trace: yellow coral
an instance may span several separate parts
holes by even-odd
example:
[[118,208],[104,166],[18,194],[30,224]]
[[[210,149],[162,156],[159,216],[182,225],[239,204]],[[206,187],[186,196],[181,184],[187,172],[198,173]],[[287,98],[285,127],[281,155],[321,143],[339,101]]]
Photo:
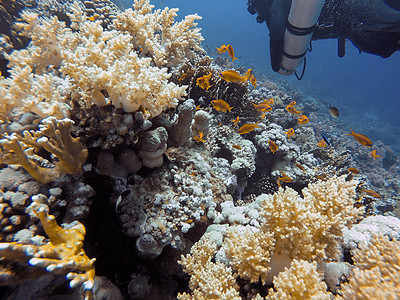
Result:
[[262,283],[265,284],[266,279],[271,268],[269,264],[274,247],[275,240],[273,238],[273,234],[267,232],[263,232],[250,226],[243,227],[235,226],[227,229],[224,245],[225,253],[232,261],[231,263],[234,271],[237,272],[240,277],[251,282],[258,282],[260,278]]
[[182,265],[185,272],[191,275],[189,286],[192,291],[192,296],[186,293],[178,294],[177,298],[185,300],[190,299],[202,300],[213,299],[225,299],[240,300],[241,298],[237,289],[235,278],[232,274],[232,270],[219,261],[215,263],[211,261],[216,251],[216,244],[210,240],[207,236],[205,236],[193,246],[189,254],[185,256],[181,255],[181,260],[177,262]]
[[291,264],[290,268],[285,268],[285,271],[281,272],[273,281],[275,287],[270,289],[268,295],[265,299],[272,300],[283,300],[281,299],[290,300],[314,299],[316,300],[331,299],[330,295],[327,291],[327,285],[322,280],[317,271],[317,262],[310,263],[306,261],[298,260],[293,260]]
[[[85,162],[89,152],[83,147],[78,138],[74,138],[70,135],[70,131],[73,121],[69,119],[58,120],[53,117],[48,117],[42,121],[38,131],[24,131],[22,136],[15,133],[11,135],[4,135],[4,138],[0,140],[1,151],[0,152],[0,162],[7,164],[16,164],[20,165],[28,171],[33,178],[43,183],[48,183],[65,174],[73,174],[79,172]],[[54,155],[59,159],[53,165],[55,166],[45,167],[50,163],[37,154],[42,148]]]
[[400,294],[400,280],[399,276],[400,266],[400,241],[396,240],[390,240],[388,236],[378,235],[373,237],[370,243],[360,245],[360,248],[352,251],[354,262],[354,268],[347,284],[342,285],[339,298],[348,299],[398,299]]
[[58,225],[54,217],[48,213],[48,208],[46,205],[33,202],[31,206],[34,213],[38,216],[49,239],[48,243],[40,246],[19,244],[14,242],[10,243],[0,243],[0,256],[6,261],[11,261],[25,264],[27,261],[29,265],[45,269],[46,271],[58,274],[66,274],[67,279],[71,280],[70,285],[71,289],[82,284],[85,299],[92,299],[92,291],[94,284],[94,278],[95,272],[94,265],[95,259],[89,259],[82,248],[85,234],[85,228],[80,222],[76,221],[70,224],[68,229],[62,228]]

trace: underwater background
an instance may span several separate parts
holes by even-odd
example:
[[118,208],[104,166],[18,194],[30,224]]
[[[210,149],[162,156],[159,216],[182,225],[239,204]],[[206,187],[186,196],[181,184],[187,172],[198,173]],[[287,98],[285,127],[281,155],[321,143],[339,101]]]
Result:
[[[273,72],[270,66],[269,51],[269,31],[265,23],[259,24],[254,16],[247,12],[247,1],[243,0],[195,1],[173,0],[151,1],[155,8],[172,7],[179,8],[177,20],[186,15],[196,13],[203,18],[199,22],[204,39],[203,45],[210,56],[217,56],[215,48],[223,44],[231,43],[239,60],[235,62],[239,65],[254,69],[259,74],[275,82],[284,81],[288,83],[290,87],[322,101],[327,106],[332,105],[339,108],[341,115],[341,120],[347,126],[364,133],[374,140],[380,140],[399,153],[400,149],[400,81],[399,77],[400,59],[400,52],[395,52],[390,58],[384,58],[367,53],[360,53],[350,41],[346,41],[346,54],[342,59],[337,56],[337,39],[312,41],[312,51],[306,54],[307,64],[305,74],[302,80],[298,81],[294,75],[288,76],[281,75]],[[120,1],[126,9],[132,5],[132,1]],[[303,65],[298,68],[298,73],[301,73]]]

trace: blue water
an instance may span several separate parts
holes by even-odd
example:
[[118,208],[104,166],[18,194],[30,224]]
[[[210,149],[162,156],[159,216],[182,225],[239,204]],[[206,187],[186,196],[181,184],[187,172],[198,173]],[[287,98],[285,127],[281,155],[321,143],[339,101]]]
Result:
[[289,82],[290,86],[309,95],[340,108],[343,120],[350,126],[363,133],[370,134],[373,140],[389,141],[391,147],[400,151],[400,82],[399,78],[400,60],[400,52],[393,54],[390,58],[384,59],[371,54],[361,53],[348,40],[346,44],[346,55],[342,58],[337,57],[337,40],[321,40],[313,42],[313,51],[307,54],[307,68],[303,80],[299,81],[293,76],[286,76],[274,73],[270,68],[269,55],[269,44],[268,29],[265,23],[257,24],[254,16],[247,12],[247,0],[204,0],[200,1],[178,0],[155,0],[150,2],[158,9],[166,6],[179,8],[178,20],[188,14],[198,13],[203,19],[198,22],[204,38],[203,47],[208,50],[210,55],[215,55],[215,48],[223,44],[231,44],[235,51],[235,56],[241,59],[235,63],[254,69],[264,76],[273,80],[284,80]]

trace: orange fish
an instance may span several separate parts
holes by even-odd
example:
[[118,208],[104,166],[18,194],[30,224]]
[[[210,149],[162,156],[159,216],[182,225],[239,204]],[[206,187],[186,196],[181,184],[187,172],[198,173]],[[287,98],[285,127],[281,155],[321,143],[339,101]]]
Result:
[[368,194],[370,196],[377,198],[381,198],[381,196],[377,193],[371,190],[364,190],[364,192]]
[[233,148],[239,150],[241,150],[242,149],[240,145],[237,145],[236,144],[232,145]]
[[299,111],[295,109],[292,105],[290,105],[290,104],[286,106],[286,110],[292,114],[296,114],[298,117],[302,112],[303,114],[303,111]]
[[272,107],[268,104],[264,102],[256,104],[253,103],[253,104],[256,109],[257,110],[263,112],[268,112],[272,110]]
[[261,116],[261,120],[263,120],[265,118],[266,114],[266,112],[263,112]]
[[372,145],[372,143],[370,139],[366,136],[362,134],[356,133],[350,128],[352,133],[350,134],[345,134],[348,135],[353,136],[356,141],[362,145],[366,146],[367,147],[371,147]]
[[297,102],[294,100],[290,102],[288,106],[292,106],[296,105]]
[[283,172],[281,171],[282,176],[277,179],[277,182],[281,181],[287,183],[293,182],[293,179],[289,177]]
[[209,82],[210,78],[211,79],[212,74],[210,71],[209,74],[201,77],[197,78],[196,83],[199,87],[203,89],[208,90],[211,86]]
[[257,81],[254,75],[251,75],[249,79],[250,83],[252,84],[254,88],[257,86]]
[[196,110],[198,110],[202,109],[201,106],[201,105],[200,103],[197,107],[196,105]]
[[304,115],[300,115],[298,119],[298,124],[300,124],[300,125],[308,123],[309,121],[308,117]]
[[318,143],[318,147],[326,147],[327,145],[327,144],[324,139],[321,139]]
[[234,127],[235,125],[236,127],[239,122],[239,116],[238,116],[234,119],[230,121],[234,123]]
[[187,75],[187,73],[183,73],[179,79],[178,81],[181,82],[183,80],[184,80]]
[[374,150],[370,152],[370,156],[373,157],[374,157],[374,159],[381,157],[382,156],[377,155],[376,150]]
[[218,54],[221,54],[227,51],[228,49],[226,45],[222,44],[219,48],[216,47]]
[[247,123],[243,125],[238,129],[238,133],[240,134],[244,134],[248,133],[252,131],[256,128],[260,128],[257,126],[259,122],[258,122],[254,124],[248,123]]
[[297,167],[301,170],[305,172],[306,171],[304,167],[298,163],[295,162],[295,166]]
[[87,18],[89,21],[96,21],[100,16],[97,14],[93,15],[92,16]]
[[233,107],[231,107],[228,103],[221,99],[217,100],[210,101],[214,109],[217,111],[227,112],[228,111],[230,112]]
[[243,81],[250,80],[250,78],[252,75],[252,70],[251,68],[247,70],[245,74],[242,78],[245,80]]
[[243,77],[237,72],[233,70],[229,70],[221,72],[219,76],[224,80],[228,82],[242,82],[246,81],[245,77]]
[[268,140],[268,144],[270,149],[273,154],[278,150],[278,147],[274,141]]
[[284,133],[287,134],[287,138],[291,138],[289,137],[294,136],[295,132],[293,128],[290,128],[289,130]]
[[264,98],[264,102],[270,105],[272,105],[274,103],[274,99],[270,98],[266,100]]
[[205,140],[203,138],[203,132],[199,132],[199,135],[197,136],[192,137],[197,141],[200,142],[205,142]]
[[234,57],[234,52],[233,47],[229,44],[228,43],[227,48],[228,54],[232,60],[232,62],[236,59],[238,58]]
[[358,169],[354,168],[350,168],[352,167],[348,168],[348,171],[351,173],[355,174],[359,174],[360,172]]

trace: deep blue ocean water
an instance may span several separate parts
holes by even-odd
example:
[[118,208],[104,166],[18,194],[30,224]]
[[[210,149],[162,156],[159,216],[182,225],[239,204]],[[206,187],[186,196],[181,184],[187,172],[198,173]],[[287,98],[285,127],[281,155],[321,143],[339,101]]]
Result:
[[[293,75],[287,76],[274,73],[270,67],[268,29],[265,23],[261,24],[256,23],[256,18],[247,12],[247,0],[204,0],[200,1],[180,0],[154,0],[150,2],[157,8],[174,7],[179,7],[178,20],[189,14],[196,13],[204,18],[198,22],[204,38],[203,46],[212,57],[216,55],[215,48],[223,44],[231,44],[235,51],[235,56],[240,58],[235,64],[255,69],[259,74],[276,81],[287,81],[291,87],[322,101],[338,107],[341,112],[341,120],[356,131],[369,135],[374,140],[382,140],[395,150],[400,151],[400,78],[399,74],[400,66],[400,50],[387,59],[367,53],[361,53],[347,40],[346,45],[346,55],[342,58],[337,57],[337,40],[321,40],[312,42],[312,52],[307,54],[307,68],[303,79],[299,82]],[[123,4],[128,8],[132,2],[128,0]]]

